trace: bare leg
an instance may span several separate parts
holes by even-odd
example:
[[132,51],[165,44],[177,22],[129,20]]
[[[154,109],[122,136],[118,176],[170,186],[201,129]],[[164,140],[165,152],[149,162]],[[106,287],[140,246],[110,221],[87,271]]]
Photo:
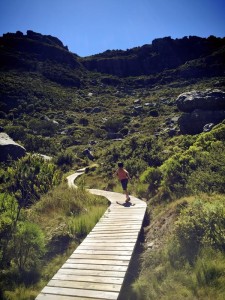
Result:
[[124,190],[124,191],[126,195],[126,201],[129,201],[130,199],[129,194],[127,190]]

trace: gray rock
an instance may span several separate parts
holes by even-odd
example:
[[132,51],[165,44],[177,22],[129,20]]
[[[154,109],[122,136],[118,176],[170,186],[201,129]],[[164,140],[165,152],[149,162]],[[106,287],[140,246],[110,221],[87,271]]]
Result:
[[214,126],[216,124],[212,123],[208,123],[210,124],[206,124],[203,128],[203,132],[207,132],[211,131],[211,130]]
[[99,113],[103,110],[99,107],[96,107],[92,109],[91,113]]
[[88,148],[84,150],[83,153],[85,155],[91,160],[93,161],[94,159],[94,157],[90,148]]
[[179,119],[180,118],[176,116],[172,118],[171,119],[172,124],[173,123],[177,123]]
[[160,116],[159,115],[158,111],[156,110],[152,110],[149,112],[149,116],[156,117]]
[[[197,134],[202,132],[211,130],[212,126],[209,126],[206,124],[217,124],[225,119],[225,92],[217,89],[212,90],[208,90],[204,91],[193,91],[185,93],[179,95],[176,101],[177,106],[181,111],[186,112],[179,118],[178,122],[180,129],[181,133],[186,134]],[[206,127],[203,126],[207,125]]]
[[0,161],[3,162],[8,160],[9,158],[9,156],[12,160],[16,160],[26,155],[26,149],[22,146],[13,141],[6,133],[0,133]]
[[135,101],[134,99],[134,104],[140,104],[141,102],[141,100],[140,99],[136,99]]
[[133,108],[136,110],[134,111],[141,112],[143,109],[142,105],[135,105]]
[[153,249],[151,248],[153,248],[155,243],[153,242],[149,242],[151,243],[147,243],[147,248]]
[[176,103],[179,110],[185,112],[191,112],[196,109],[209,110],[224,110],[225,108],[225,92],[222,91],[217,89],[213,89],[215,90],[197,91],[193,91],[180,94],[176,100]]

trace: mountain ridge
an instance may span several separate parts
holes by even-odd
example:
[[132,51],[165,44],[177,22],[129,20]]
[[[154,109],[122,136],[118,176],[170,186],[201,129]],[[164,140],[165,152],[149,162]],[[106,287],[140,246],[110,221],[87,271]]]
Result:
[[[126,50],[107,50],[101,53],[85,57],[80,57],[76,54],[69,51],[67,46],[64,46],[62,42],[57,38],[50,35],[44,35],[28,30],[26,35],[19,31],[15,33],[7,33],[0,37],[1,57],[4,53],[4,49],[8,49],[0,62],[2,68],[6,63],[11,50],[25,53],[28,52],[35,54],[35,58],[43,61],[48,59],[63,63],[73,68],[82,68],[83,65],[87,70],[92,71],[109,74],[121,77],[135,76],[156,74],[165,70],[176,68],[190,61],[214,55],[219,49],[224,54],[225,38],[218,38],[214,36],[210,36],[207,38],[203,38],[195,36],[184,37],[180,39],[173,39],[170,37],[159,38],[152,41],[152,44],[148,44]],[[220,57],[219,63],[225,64],[224,60]]]

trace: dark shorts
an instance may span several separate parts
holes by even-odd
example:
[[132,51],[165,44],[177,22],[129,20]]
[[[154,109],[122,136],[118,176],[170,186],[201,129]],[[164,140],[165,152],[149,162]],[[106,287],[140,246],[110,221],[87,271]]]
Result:
[[121,183],[123,190],[127,190],[128,179],[123,179],[122,178]]

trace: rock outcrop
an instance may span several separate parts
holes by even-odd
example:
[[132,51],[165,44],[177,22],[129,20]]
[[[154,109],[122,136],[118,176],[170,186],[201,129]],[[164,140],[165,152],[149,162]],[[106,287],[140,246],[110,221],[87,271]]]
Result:
[[[214,73],[224,74],[224,53],[225,39],[222,39],[211,36],[207,39],[194,36],[190,36],[179,39],[173,39],[170,37],[161,38],[153,40],[151,44],[147,44],[141,47],[132,48],[125,51],[121,50],[108,50],[102,53],[81,59],[81,62],[88,70],[123,77],[146,75],[150,75],[155,74],[183,66],[178,75],[187,78],[193,78],[193,76],[204,75],[208,76]],[[207,59],[207,65],[211,67],[199,68],[199,64],[193,61],[200,59]],[[150,78],[148,82],[144,82],[149,84],[155,80],[155,78]],[[139,84],[144,85],[143,79],[139,79]],[[193,66],[189,66],[189,62],[193,62]],[[217,52],[221,50],[221,54]],[[217,55],[215,61],[214,56]]]
[[67,86],[71,86],[80,87],[80,81],[79,77],[84,67],[79,63],[77,55],[69,52],[67,47],[57,38],[49,35],[44,35],[28,30],[26,36],[21,32],[4,34],[0,39],[0,64],[2,69],[18,69],[31,72],[36,72],[40,73],[48,79],[57,83]]
[[185,93],[179,95],[176,101],[177,106],[180,111],[185,112],[191,112],[196,109],[207,110],[225,110],[225,92],[221,92],[223,91],[217,89],[213,90],[208,90],[204,92],[200,91],[193,91]]
[[13,141],[6,133],[0,133],[0,161],[3,162],[8,160],[9,159],[16,160],[22,157],[26,154],[26,149],[22,146]]
[[225,119],[225,92],[218,90],[208,90],[204,91],[193,91],[185,93],[179,95],[176,101],[177,106],[183,113],[178,121],[181,133],[186,134],[197,134],[205,131],[206,126],[208,128],[207,124],[211,124],[209,128],[212,128],[212,124],[217,124]]

